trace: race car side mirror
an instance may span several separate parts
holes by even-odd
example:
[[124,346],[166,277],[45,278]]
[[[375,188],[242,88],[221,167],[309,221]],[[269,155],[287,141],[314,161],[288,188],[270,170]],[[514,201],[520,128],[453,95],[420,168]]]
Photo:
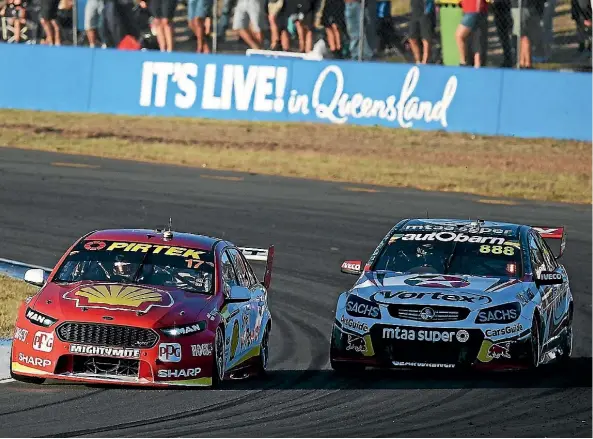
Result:
[[347,260],[342,263],[341,268],[341,272],[343,273],[355,275],[360,275],[362,272],[362,261],[358,260]]
[[27,283],[38,286],[43,286],[45,282],[44,279],[44,271],[41,269],[30,269],[25,272],[24,279]]
[[559,285],[563,283],[563,279],[562,274],[551,271],[542,271],[539,276],[536,277],[536,283],[539,285]]
[[240,302],[245,302],[251,300],[251,294],[248,288],[241,286],[232,286],[230,292],[227,302],[235,303]]

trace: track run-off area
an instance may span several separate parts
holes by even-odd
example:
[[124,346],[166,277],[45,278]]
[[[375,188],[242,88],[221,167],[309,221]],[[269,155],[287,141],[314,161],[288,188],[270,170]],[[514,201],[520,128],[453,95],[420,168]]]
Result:
[[[270,344],[270,370],[267,379],[227,382],[222,390],[183,389],[161,390],[63,384],[53,382],[37,386],[11,381],[0,384],[0,435],[5,436],[127,436],[421,436],[485,436],[592,437],[591,416],[591,206],[488,199],[473,195],[361,186],[102,159],[0,148],[0,257],[51,267],[79,236],[91,230],[112,227],[164,227],[171,216],[174,230],[224,237],[240,246],[277,247],[269,302],[274,321]],[[358,377],[336,377],[329,366],[329,339],[337,296],[356,280],[339,272],[343,259],[367,259],[378,242],[400,218],[428,217],[468,218],[567,227],[567,248],[562,260],[568,271],[575,300],[575,332],[574,359],[565,368],[544,367],[539,373],[457,374],[441,372],[369,372]]]

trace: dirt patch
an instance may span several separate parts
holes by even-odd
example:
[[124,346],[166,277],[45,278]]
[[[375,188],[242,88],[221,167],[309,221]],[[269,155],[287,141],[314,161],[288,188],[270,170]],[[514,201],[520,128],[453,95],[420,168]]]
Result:
[[236,122],[170,118],[132,117],[31,112],[0,110],[0,145],[79,154],[183,165],[349,182],[475,193],[484,195],[584,203],[591,204],[591,145],[585,142],[491,137],[397,129],[309,124]]

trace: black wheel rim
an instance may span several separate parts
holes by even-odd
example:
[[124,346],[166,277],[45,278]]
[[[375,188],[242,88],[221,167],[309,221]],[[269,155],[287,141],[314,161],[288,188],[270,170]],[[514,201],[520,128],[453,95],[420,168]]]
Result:
[[223,338],[221,335],[221,331],[219,327],[216,333],[216,338],[215,342],[216,348],[216,360],[217,370],[219,381],[222,381],[224,376],[224,347]]

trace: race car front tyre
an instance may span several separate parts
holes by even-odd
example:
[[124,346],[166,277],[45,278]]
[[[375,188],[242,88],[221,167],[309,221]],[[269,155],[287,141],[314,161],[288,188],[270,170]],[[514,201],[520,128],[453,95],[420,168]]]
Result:
[[560,358],[560,363],[565,363],[569,361],[571,357],[572,353],[573,345],[573,338],[572,317],[572,312],[566,325],[565,332],[562,345],[561,347],[562,351]]
[[224,333],[223,329],[220,325],[216,330],[214,342],[214,350],[212,372],[212,388],[219,388],[224,379],[225,352],[224,347]]
[[535,315],[532,320],[531,331],[531,335],[529,347],[529,357],[528,355],[529,367],[530,369],[534,369],[538,368],[541,360],[541,349],[540,334],[539,321]]
[[255,368],[256,368],[256,376],[262,376],[266,375],[269,358],[269,326],[267,326],[263,335],[260,350],[260,354],[257,360]]

